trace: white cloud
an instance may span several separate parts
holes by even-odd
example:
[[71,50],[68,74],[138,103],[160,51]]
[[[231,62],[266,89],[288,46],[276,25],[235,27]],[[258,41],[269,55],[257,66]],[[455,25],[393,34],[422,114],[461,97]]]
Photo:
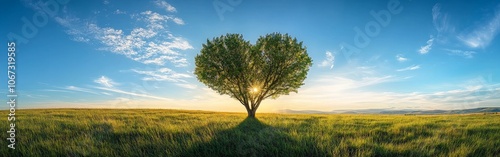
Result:
[[[283,108],[293,109],[322,110],[327,110],[343,108],[357,108],[362,107],[369,108],[369,106],[376,107],[384,100],[384,97],[375,96],[367,91],[374,86],[386,83],[400,81],[406,79],[389,75],[365,74],[366,73],[356,74],[348,74],[346,75],[337,73],[335,74],[329,74],[321,76],[311,82],[307,82],[305,86],[299,89],[297,93],[293,93],[289,95],[285,95],[276,100],[265,100],[263,105],[283,106]],[[375,102],[377,103],[366,104],[366,102]],[[306,103],[311,105],[304,106]],[[374,92],[379,94],[382,92]]]
[[399,72],[405,71],[408,71],[420,69],[420,65],[415,65],[411,66],[401,69],[395,70]]
[[[438,32],[437,39],[440,42],[456,42],[453,40],[457,40],[470,48],[484,48],[488,46],[491,42],[498,35],[500,28],[500,11],[499,7],[491,14],[485,14],[485,17],[478,17],[475,19],[483,19],[480,21],[476,21],[474,25],[468,27],[473,29],[468,29],[459,34],[455,34],[455,27],[449,23],[449,14],[442,11],[441,4],[435,4],[432,9],[432,13],[433,23],[435,28]],[[452,39],[447,39],[450,35]]]
[[101,76],[101,77],[95,80],[94,81],[94,82],[106,87],[110,88],[118,84],[116,83],[109,78],[105,76]]
[[[470,81],[470,83],[457,83],[456,86],[448,90],[441,90],[424,93],[420,92],[394,92],[389,88],[378,88],[375,92],[370,86],[399,81],[405,81],[408,77],[378,76],[365,77],[361,79],[351,76],[342,76],[336,77],[332,74],[325,75],[320,78],[306,84],[297,94],[293,93],[292,94],[283,96],[276,100],[267,100],[263,102],[263,106],[268,105],[276,106],[275,109],[315,110],[327,111],[345,109],[387,108],[402,109],[460,109],[496,105],[500,102],[500,84],[489,84],[485,82],[484,78]],[[310,105],[303,106],[307,103]]]
[[[82,19],[69,14],[66,10],[61,14],[53,17],[58,24],[66,28],[65,32],[72,37],[73,41],[84,42],[91,44],[98,44],[98,50],[103,50],[122,55],[132,60],[145,64],[151,64],[165,66],[165,64],[170,64],[175,67],[185,67],[189,65],[187,60],[181,52],[190,49],[194,48],[185,38],[173,34],[168,28],[168,24],[173,23],[179,25],[184,25],[185,23],[182,19],[171,14],[166,15],[148,10],[135,14],[131,14],[131,23],[134,27],[130,29],[124,29],[113,27],[105,27],[98,25],[95,21],[88,19]],[[163,68],[155,71],[149,71],[133,70],[134,72],[145,75],[142,80],[166,81],[175,82],[177,86],[190,89],[196,88],[196,85],[190,84],[183,79],[192,77],[190,74],[178,73],[168,68]],[[108,89],[112,89],[117,84],[108,78],[103,76],[93,81]],[[171,13],[177,12],[176,8],[166,2],[161,0],[156,0],[155,4]],[[124,14],[127,12],[117,9],[111,13],[118,14]],[[42,10],[38,5],[32,4],[33,9]],[[72,88],[73,92],[79,89]],[[110,1],[104,1],[107,5]],[[135,20],[141,23],[135,23]]]
[[479,48],[479,47],[483,48],[489,45],[494,38],[498,35],[500,26],[500,10],[497,10],[493,17],[490,20],[479,25],[471,32],[467,34],[458,36],[459,39],[465,44],[471,48]]
[[150,11],[145,11],[141,13],[134,15],[133,18],[146,23],[146,28],[140,27],[133,28],[130,32],[126,32],[123,30],[110,27],[101,27],[94,23],[85,21],[78,18],[69,16],[61,17],[55,17],[56,22],[67,28],[66,33],[73,36],[73,40],[81,42],[97,42],[103,45],[99,49],[123,55],[133,60],[146,64],[164,65],[169,63],[177,67],[184,67],[188,65],[187,58],[178,51],[184,51],[193,48],[187,40],[179,36],[175,36],[165,28],[167,21],[172,21],[177,24],[184,24],[183,19],[168,15],[162,15],[158,13]]
[[331,53],[333,52],[327,51],[326,50],[325,56],[326,54],[326,58],[321,62],[322,63],[318,65],[321,67],[330,67],[330,69],[333,69],[334,65],[335,56]]
[[184,79],[190,78],[194,78],[193,77],[190,73],[179,73],[172,70],[168,68],[159,68],[161,69],[153,70],[138,70],[134,69],[130,70],[138,74],[144,75],[142,79],[142,80],[147,81],[163,81],[172,82],[176,85],[183,88],[192,89],[196,89],[197,85],[190,83]]
[[152,70],[140,70],[132,69],[133,72],[144,75],[143,80],[152,81],[159,81],[178,82],[186,83],[187,81],[183,80],[186,78],[192,78],[193,76],[189,74],[185,73],[178,73],[168,68],[160,68],[162,69]]
[[123,94],[134,96],[142,97],[146,98],[150,98],[160,100],[170,100],[172,99],[161,97],[160,97],[152,95],[137,93],[124,91],[119,89],[103,87],[96,87],[94,88],[99,89],[111,92]]
[[74,39],[74,41],[87,43],[91,40],[90,39],[82,37],[78,36],[80,37],[74,37],[73,41]]
[[421,54],[425,54],[429,52],[431,50],[433,43],[434,39],[432,35],[429,40],[425,43],[428,43],[424,46],[423,46],[419,49],[419,53]]
[[185,83],[177,83],[176,85],[183,88],[192,89],[196,89],[197,87],[197,85]]
[[49,92],[55,92],[68,93],[72,93],[72,91],[67,90],[53,89],[44,89],[40,91]]
[[73,25],[72,24],[76,22],[80,22],[78,20],[80,19],[76,18],[73,18],[66,16],[68,17],[63,18],[59,17],[55,17],[54,20],[60,25],[66,27],[73,27]]
[[71,36],[72,40],[79,42],[85,42],[87,43],[91,41],[91,36],[90,38],[89,33],[86,29],[86,26],[83,25],[81,20],[78,18],[71,16],[67,16],[63,17],[54,17],[54,20],[60,25],[67,28],[65,31],[67,34]]
[[[114,94],[110,93],[110,92],[132,96],[135,96],[145,98],[160,100],[167,101],[171,101],[172,99],[152,95],[148,94],[144,91],[139,90],[139,93],[135,92],[130,92],[119,89],[114,87],[113,85],[116,84],[110,79],[106,77],[103,76],[98,79],[93,81],[95,82],[101,85],[102,86],[93,86],[92,89],[83,88],[74,86],[67,86],[63,88],[57,89],[46,89],[42,91],[55,92],[66,92],[64,93],[81,92],[88,93],[98,95],[102,95],[111,96]],[[109,104],[105,106],[109,108]]]
[[157,5],[159,7],[164,9],[169,12],[175,12],[177,11],[175,7],[174,7],[168,3],[162,0],[158,0],[154,2],[156,6]]
[[173,20],[176,24],[183,25],[185,24],[183,20],[179,18],[175,17],[174,19],[173,17]]
[[113,14],[126,14],[126,12],[119,9],[118,9],[114,11]]
[[451,26],[449,25],[448,14],[446,13],[442,13],[441,10],[441,5],[438,3],[433,6],[432,11],[433,23],[435,28],[439,33],[443,32],[448,31]]
[[456,55],[461,56],[465,58],[473,58],[473,55],[477,52],[473,51],[459,50],[445,49],[443,50],[448,51],[450,55]]
[[87,93],[94,94],[98,95],[98,93],[89,89],[79,87],[73,86],[68,86],[64,88],[63,89],[71,91],[83,92]]
[[171,20],[175,23],[181,25],[185,24],[184,23],[183,20],[177,17],[170,15],[163,15],[149,10],[141,13],[139,14],[141,15],[132,16],[147,23],[148,27],[152,29],[164,29],[164,25],[166,21],[167,22]]
[[400,62],[404,62],[408,60],[408,59],[403,56],[402,54],[398,54],[397,56],[396,54],[396,60]]
[[[306,82],[304,87],[298,90],[301,92],[305,92],[305,91],[313,93],[319,92],[325,92],[329,91],[334,92],[342,92],[350,90],[357,90],[361,88],[385,83],[397,81],[403,79],[391,75],[379,74],[377,71],[377,67],[373,66],[372,67],[364,66],[359,66],[357,67],[341,67],[344,69],[339,69],[337,73],[331,73],[320,75],[315,78],[311,79],[312,82]],[[316,87],[312,89],[306,85],[311,84]],[[317,89],[321,89],[317,91]]]

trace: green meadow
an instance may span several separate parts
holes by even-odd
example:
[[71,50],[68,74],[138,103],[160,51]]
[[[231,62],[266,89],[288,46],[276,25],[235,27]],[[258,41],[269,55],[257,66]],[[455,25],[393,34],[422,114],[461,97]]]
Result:
[[[16,111],[16,150],[7,149],[7,140],[9,125],[7,120],[3,120],[0,124],[2,135],[0,156],[90,156],[94,157],[103,156],[185,156],[190,157],[215,156],[382,156],[500,156],[500,114],[438,115],[396,115],[338,114],[329,115],[315,114],[275,114],[257,113],[257,119],[247,118],[247,113],[231,113],[177,110],[149,109],[37,109],[21,110]],[[1,115],[7,115],[8,111],[3,110]]]

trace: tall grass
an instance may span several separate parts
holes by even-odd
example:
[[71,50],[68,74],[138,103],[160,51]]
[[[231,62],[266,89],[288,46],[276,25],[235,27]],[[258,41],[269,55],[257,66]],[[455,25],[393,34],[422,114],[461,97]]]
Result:
[[[500,152],[500,116],[492,114],[488,115],[477,114],[465,115],[414,115],[410,116],[400,115],[313,115],[277,114],[257,114],[257,119],[247,119],[245,114],[196,111],[140,109],[36,109],[16,111],[17,141],[15,150],[7,149],[6,132],[9,128],[6,120],[0,123],[0,130],[4,130],[3,139],[1,143],[0,156],[162,156],[304,156],[498,156]],[[7,115],[7,111],[2,111],[3,115]]]

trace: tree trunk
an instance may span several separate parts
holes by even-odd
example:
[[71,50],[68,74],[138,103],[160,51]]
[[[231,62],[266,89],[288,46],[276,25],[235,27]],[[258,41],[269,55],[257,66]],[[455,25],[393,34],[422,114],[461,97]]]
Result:
[[251,109],[247,109],[248,117],[251,118],[255,118],[256,109],[252,110]]
[[255,118],[255,115],[258,108],[260,104],[260,101],[259,101],[255,103],[257,105],[251,104],[252,105],[247,104],[243,104],[245,107],[247,111],[249,119],[250,118]]

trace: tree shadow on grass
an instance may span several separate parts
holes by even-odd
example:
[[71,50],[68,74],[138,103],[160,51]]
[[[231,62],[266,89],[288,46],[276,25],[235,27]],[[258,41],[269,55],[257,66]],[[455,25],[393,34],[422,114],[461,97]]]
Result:
[[184,151],[180,156],[239,156],[326,156],[326,153],[320,151],[316,148],[306,148],[309,146],[315,147],[316,143],[304,143],[305,141],[298,141],[289,136],[281,129],[265,124],[254,118],[246,118],[245,120],[233,128],[216,133],[210,141],[203,143],[198,143]]

